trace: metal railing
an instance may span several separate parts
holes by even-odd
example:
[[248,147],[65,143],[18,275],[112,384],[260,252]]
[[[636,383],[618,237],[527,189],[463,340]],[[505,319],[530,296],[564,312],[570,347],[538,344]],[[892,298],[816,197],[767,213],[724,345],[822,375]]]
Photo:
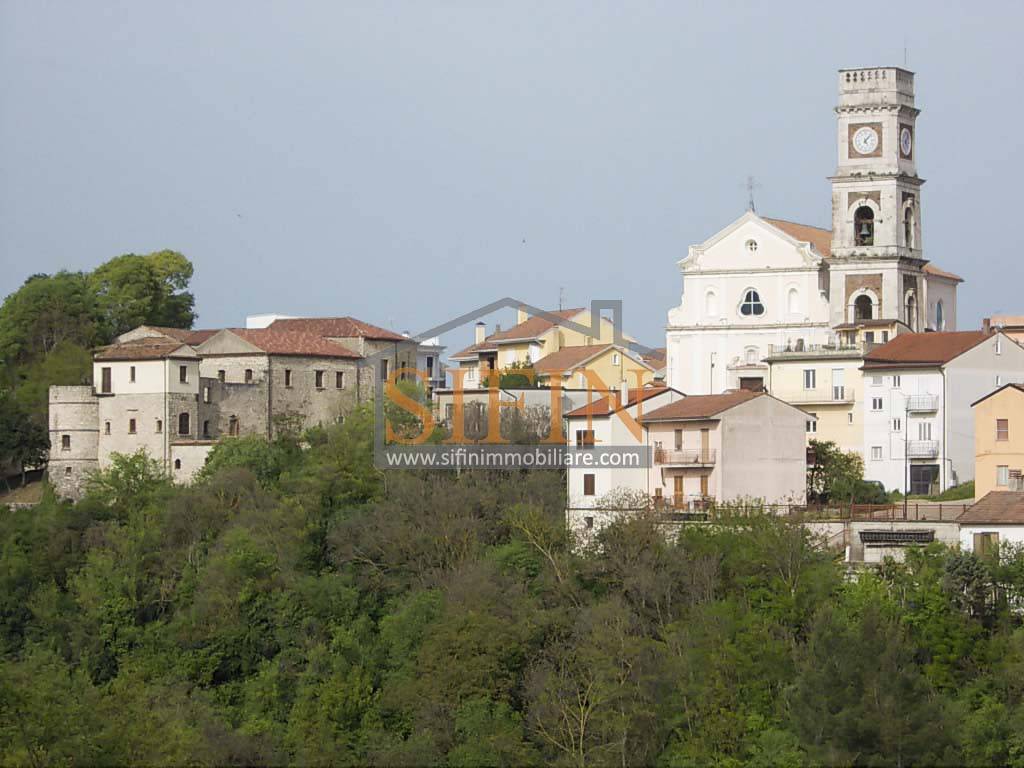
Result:
[[908,412],[932,412],[937,410],[938,406],[938,395],[924,394],[922,395],[912,395],[907,397],[906,408]]
[[938,441],[932,440],[916,440],[907,442],[907,455],[911,458],[934,458],[938,456],[939,452],[939,446]]
[[655,448],[655,463],[669,465],[708,465],[716,463],[716,449],[703,450],[697,449],[685,449],[673,450],[661,448]]
[[853,391],[842,386],[834,386],[829,389],[816,390],[805,390],[789,395],[778,393],[777,396],[792,404],[826,404],[830,403],[841,404],[851,404],[854,400]]
[[[839,503],[798,505],[794,504],[720,503],[711,498],[688,495],[675,497],[671,496],[652,497],[649,506],[643,508],[633,507],[602,508],[603,511],[639,514],[650,513],[663,514],[668,521],[672,513],[701,513],[701,520],[730,520],[738,518],[755,518],[761,516],[781,517],[797,522],[858,521],[887,522],[953,522],[972,505],[965,503],[929,503],[909,502],[906,507],[900,502],[879,505]],[[584,508],[570,507],[570,511],[584,511]]]
[[866,344],[802,344],[798,343],[787,345],[768,345],[768,357],[784,357],[788,356],[795,357],[818,356],[847,356],[863,354],[866,350]]

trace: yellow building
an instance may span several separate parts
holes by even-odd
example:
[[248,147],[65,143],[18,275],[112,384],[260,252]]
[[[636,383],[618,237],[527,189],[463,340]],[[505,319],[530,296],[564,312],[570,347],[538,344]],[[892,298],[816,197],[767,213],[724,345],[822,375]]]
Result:
[[[516,325],[506,330],[497,329],[487,336],[485,323],[477,323],[475,343],[449,357],[452,362],[457,363],[463,376],[462,385],[464,390],[479,387],[490,371],[501,370],[513,365],[531,365],[565,347],[609,344],[615,341],[615,326],[608,318],[601,318],[599,333],[591,333],[592,323],[590,310],[580,308],[552,311],[543,316],[537,315],[530,317],[524,308],[517,310]],[[623,339],[628,342],[635,340],[624,334]]]
[[1024,490],[1021,483],[1021,472],[1024,468],[1024,384],[1006,384],[972,404],[975,421],[975,498],[981,498],[991,491]]
[[584,346],[567,346],[534,362],[533,366],[538,384],[547,387],[553,386],[553,377],[559,378],[561,388],[585,388],[589,385],[598,388],[617,389],[624,380],[630,388],[642,386],[652,381],[655,369],[639,355],[622,346],[614,344]]
[[807,412],[811,417],[807,422],[807,440],[831,441],[844,450],[863,454],[863,375],[861,370],[864,354],[910,329],[901,321],[880,319],[851,322],[836,327],[837,338],[833,344],[815,345],[772,346],[765,361],[769,367],[767,388],[772,395]]

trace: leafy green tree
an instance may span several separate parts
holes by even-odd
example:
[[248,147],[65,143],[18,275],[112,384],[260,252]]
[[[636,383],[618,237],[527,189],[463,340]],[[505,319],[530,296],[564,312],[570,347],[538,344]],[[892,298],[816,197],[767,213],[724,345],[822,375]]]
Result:
[[60,272],[54,275],[34,275],[27,280],[18,291],[8,296],[0,307],[0,363],[10,366],[41,359],[64,341],[87,348],[97,342],[96,297],[89,285],[87,276],[82,273]]
[[807,474],[808,500],[827,501],[838,492],[851,495],[860,489],[864,471],[863,459],[855,452],[844,452],[832,441],[810,440],[809,449],[814,457],[814,463],[808,467]]
[[[46,460],[49,447],[49,439],[47,431],[43,425],[32,419],[30,413],[16,402],[10,393],[0,390],[0,473],[7,467],[16,468],[20,471],[22,484],[24,484],[27,470],[31,467],[41,466]],[[3,480],[7,485],[6,475]]]
[[88,277],[88,285],[96,297],[97,319],[101,334],[108,339],[142,324],[150,324],[180,328],[190,328],[195,319],[193,296],[187,289],[194,270],[190,261],[180,253],[168,249],[144,255],[127,254],[113,258],[94,270]]

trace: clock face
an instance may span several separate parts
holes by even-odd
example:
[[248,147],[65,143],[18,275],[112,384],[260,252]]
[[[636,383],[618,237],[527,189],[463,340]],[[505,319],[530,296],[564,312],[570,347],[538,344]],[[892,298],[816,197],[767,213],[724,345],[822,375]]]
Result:
[[909,128],[903,127],[900,133],[900,146],[902,154],[906,157],[910,157],[912,148],[912,135]]
[[879,142],[879,138],[878,134],[873,128],[865,126],[858,129],[853,136],[853,141],[854,149],[860,154],[864,155],[873,153],[877,149]]

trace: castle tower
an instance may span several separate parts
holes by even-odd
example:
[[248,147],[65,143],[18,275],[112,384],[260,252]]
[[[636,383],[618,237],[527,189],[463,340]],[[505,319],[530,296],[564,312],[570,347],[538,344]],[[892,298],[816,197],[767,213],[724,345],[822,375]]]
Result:
[[840,69],[838,83],[839,101],[836,107],[838,162],[832,185],[833,235],[831,247],[831,312],[833,325],[858,319],[899,319],[915,330],[922,330],[925,307],[921,226],[921,188],[924,182],[916,173],[916,120],[919,112],[914,103],[914,74],[901,68]]

